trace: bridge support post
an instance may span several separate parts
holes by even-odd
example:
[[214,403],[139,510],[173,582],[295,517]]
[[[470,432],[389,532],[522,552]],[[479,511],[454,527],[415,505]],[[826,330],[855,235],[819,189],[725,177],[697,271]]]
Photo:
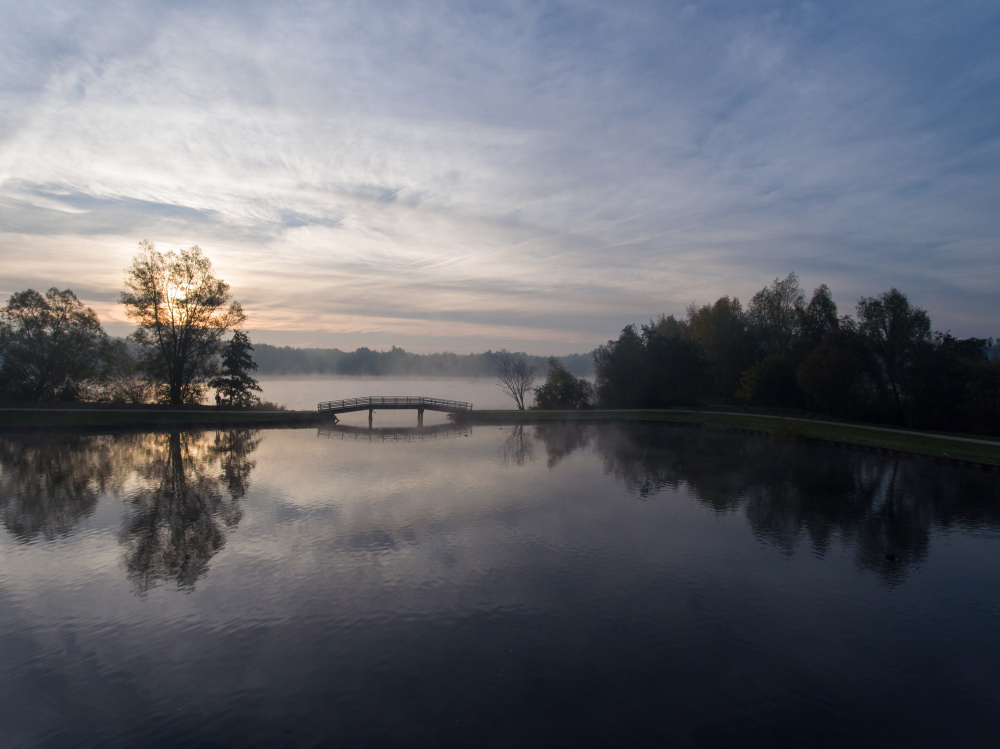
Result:
[[368,420],[369,424],[369,428],[372,428],[373,424],[373,416],[374,410],[370,408],[368,413],[369,417]]
[[424,408],[418,408],[417,414],[418,416],[418,427],[423,427],[424,412]]

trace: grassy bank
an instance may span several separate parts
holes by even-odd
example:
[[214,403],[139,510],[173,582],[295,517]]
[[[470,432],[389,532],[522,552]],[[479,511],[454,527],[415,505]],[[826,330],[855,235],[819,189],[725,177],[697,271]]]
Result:
[[147,409],[71,409],[39,408],[35,409],[0,409],[0,429],[68,428],[181,426],[302,425],[324,421],[314,411],[232,411],[203,409],[195,410]]
[[497,410],[493,411],[476,411],[469,415],[462,415],[460,420],[467,423],[508,423],[567,420],[602,421],[646,421],[692,423],[711,428],[730,430],[750,430],[767,434],[774,438],[816,440],[907,452],[947,459],[972,461],[1000,465],[1000,443],[994,441],[990,444],[949,439],[934,433],[910,434],[902,431],[869,429],[859,425],[822,423],[807,420],[775,418],[752,414],[726,414],[678,410],[650,411],[603,410],[585,411],[530,411]]

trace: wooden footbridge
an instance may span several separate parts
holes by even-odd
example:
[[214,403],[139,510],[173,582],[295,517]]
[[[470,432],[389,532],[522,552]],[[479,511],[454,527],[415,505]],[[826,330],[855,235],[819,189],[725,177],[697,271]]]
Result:
[[336,401],[319,402],[317,409],[319,414],[332,416],[336,422],[336,414],[369,410],[369,426],[372,426],[374,409],[391,410],[409,409],[417,411],[418,426],[423,426],[423,415],[425,410],[430,410],[454,413],[471,411],[473,407],[471,403],[420,396],[368,396]]

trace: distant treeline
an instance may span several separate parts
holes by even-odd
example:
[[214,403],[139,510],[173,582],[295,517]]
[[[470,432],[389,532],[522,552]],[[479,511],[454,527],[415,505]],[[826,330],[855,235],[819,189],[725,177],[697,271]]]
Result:
[[[254,358],[258,366],[258,375],[332,375],[478,377],[494,377],[495,373],[493,352],[460,355],[452,353],[414,354],[394,346],[388,351],[378,351],[363,347],[350,352],[337,349],[280,347],[254,343]],[[593,355],[589,353],[557,357],[568,371],[580,377],[590,376],[593,372]],[[521,353],[517,355],[545,375],[548,358]]]
[[625,327],[619,337],[596,349],[594,403],[601,408],[655,408],[712,403],[797,408],[858,421],[884,422],[925,429],[1000,434],[1000,364],[997,339],[989,338],[958,339],[946,332],[932,332],[930,317],[896,289],[858,300],[854,317],[839,314],[828,287],[821,284],[807,301],[794,272],[758,292],[744,309],[738,298],[722,297],[712,304],[690,306],[684,319],[664,315],[646,325]]

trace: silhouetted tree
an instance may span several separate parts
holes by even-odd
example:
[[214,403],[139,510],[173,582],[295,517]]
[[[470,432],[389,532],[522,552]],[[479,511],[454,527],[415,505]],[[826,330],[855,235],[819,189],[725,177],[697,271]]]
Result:
[[643,386],[643,393],[640,403],[641,407],[664,408],[679,405],[689,405],[699,402],[704,380],[704,370],[698,346],[689,336],[686,325],[675,320],[674,316],[662,317],[642,327],[642,340],[645,360]]
[[907,396],[911,406],[911,420],[914,426],[922,428],[991,433],[1000,433],[1000,382],[989,385],[991,372],[1000,374],[1000,362],[990,362],[986,353],[987,340],[974,338],[957,339],[947,333],[935,333],[934,342],[921,345],[916,353],[908,379]]
[[498,380],[498,386],[505,392],[513,398],[519,410],[525,410],[525,396],[532,388],[534,381],[536,368],[527,364],[524,359],[503,349],[493,354],[494,370]]
[[646,379],[646,361],[643,340],[633,325],[628,325],[622,331],[618,339],[607,343],[594,351],[595,375],[595,389],[599,404],[605,408],[633,408],[640,407],[644,399],[643,385]]
[[742,377],[738,396],[748,404],[777,407],[794,405],[798,395],[794,366],[787,356],[771,354],[748,369]]
[[827,286],[823,284],[816,288],[808,305],[799,307],[795,310],[797,315],[796,348],[801,356],[806,354],[820,344],[824,337],[829,331],[837,329],[840,325],[840,321],[837,315],[837,307]]
[[879,364],[886,390],[890,393],[896,418],[901,423],[904,419],[903,398],[909,372],[921,345],[929,341],[931,336],[930,321],[926,311],[911,305],[906,295],[894,288],[876,297],[861,298],[856,306],[860,332],[866,337]]
[[690,336],[697,343],[707,368],[715,384],[717,394],[726,403],[733,401],[741,374],[749,364],[750,352],[744,312],[738,298],[721,297],[712,305],[697,306],[691,305],[687,312],[687,325]]
[[260,401],[254,392],[262,392],[258,382],[250,373],[258,368],[252,357],[253,348],[248,336],[244,331],[237,330],[223,348],[220,375],[210,381],[210,386],[216,389],[224,402],[240,407],[251,407]]
[[534,390],[536,407],[542,409],[581,409],[586,408],[590,405],[593,395],[593,386],[585,380],[576,377],[569,373],[558,359],[551,356],[548,361],[548,370],[545,382]]
[[762,354],[789,355],[794,340],[799,313],[805,302],[805,297],[799,283],[797,275],[793,272],[783,279],[775,279],[770,287],[766,287],[753,296],[747,308],[746,315],[748,326]]
[[81,303],[72,291],[50,288],[44,296],[33,289],[13,293],[0,313],[0,397],[13,400],[36,401],[71,401],[81,398],[88,383],[99,373],[101,347],[105,334],[95,312]]
[[224,334],[244,321],[245,316],[239,304],[231,300],[230,286],[214,275],[210,261],[197,246],[177,252],[160,253],[150,242],[144,240],[125,277],[126,290],[119,296],[128,317],[139,326],[132,337],[144,352],[150,371],[165,384],[164,400],[171,404],[201,400],[204,381],[211,373]]
[[854,326],[845,326],[830,330],[825,334],[820,344],[809,352],[798,369],[796,379],[800,389],[822,410],[833,415],[851,418],[860,418],[871,415],[871,402],[874,395],[872,382],[873,362],[870,348]]

